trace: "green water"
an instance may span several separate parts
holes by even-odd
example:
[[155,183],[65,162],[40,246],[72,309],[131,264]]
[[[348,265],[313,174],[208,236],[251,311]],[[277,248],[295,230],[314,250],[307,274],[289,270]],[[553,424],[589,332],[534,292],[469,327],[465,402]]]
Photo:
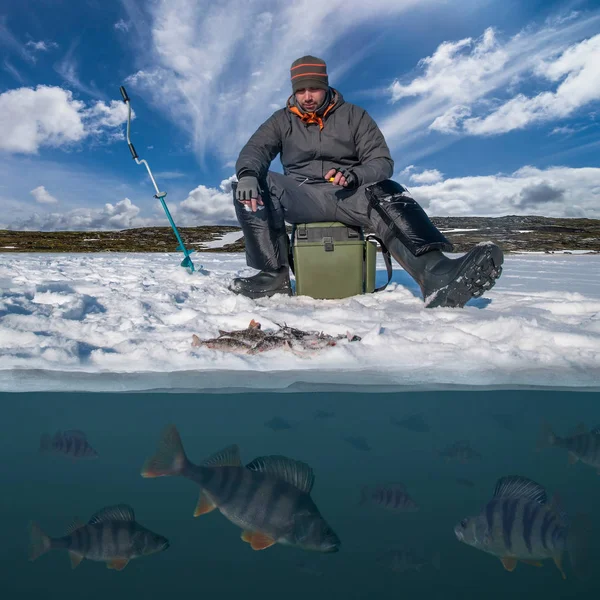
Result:
[[[553,448],[537,453],[535,447],[543,417],[564,435],[582,421],[589,427],[600,424],[600,396],[599,392],[515,391],[367,393],[125,394],[55,393],[1,394],[0,446],[1,470],[0,598],[12,599],[42,598],[49,600],[70,598],[103,599],[200,597],[276,599],[335,598],[503,599],[513,596],[535,598],[575,598],[600,592],[600,573],[583,582],[575,579],[566,563],[568,578],[565,582],[550,560],[541,568],[521,564],[510,574],[496,558],[456,541],[452,528],[465,516],[476,514],[491,497],[497,478],[507,475],[524,475],[544,485],[550,495],[557,490],[567,511],[589,511],[597,530],[600,478],[592,468],[579,464],[569,467],[565,451]],[[216,511],[198,518],[192,516],[198,496],[197,485],[182,478],[143,479],[139,473],[145,458],[153,454],[163,427],[171,422],[178,426],[188,456],[196,462],[227,445],[238,443],[244,463],[264,454],[281,454],[310,463],[316,475],[313,499],[342,542],[340,553],[320,555],[277,545],[257,553],[240,540],[240,530]],[[61,536],[76,515],[86,521],[98,508],[119,503],[131,504],[140,523],[170,539],[171,546],[166,552],[131,561],[122,572],[107,569],[103,563],[85,561],[72,571],[66,551],[53,551],[29,563],[27,524],[33,519],[51,536]],[[96,461],[78,461],[38,453],[40,434],[81,428],[100,455]],[[359,506],[360,485],[402,481],[420,506],[420,512],[395,514],[374,506]],[[426,563],[420,571],[397,573],[376,558],[394,548],[413,549],[427,558],[439,551],[440,570]],[[456,440],[467,440],[483,457],[468,464],[446,462],[436,452]],[[410,431],[391,424],[390,417],[400,418],[411,413],[420,413],[431,429],[426,432]],[[276,415],[291,422],[293,429],[274,432],[263,424]],[[360,451],[344,441],[344,436],[364,436],[372,450]],[[317,408],[336,413],[332,419],[314,419]],[[509,415],[513,423],[510,430],[492,416]],[[475,487],[458,485],[456,478],[470,479]]]

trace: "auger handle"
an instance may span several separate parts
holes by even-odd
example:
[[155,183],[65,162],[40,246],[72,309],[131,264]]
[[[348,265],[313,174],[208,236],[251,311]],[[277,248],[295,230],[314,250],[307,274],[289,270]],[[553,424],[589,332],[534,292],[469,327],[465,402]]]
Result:
[[120,86],[120,91],[123,98],[123,101],[126,103],[130,101],[129,97],[124,86]]

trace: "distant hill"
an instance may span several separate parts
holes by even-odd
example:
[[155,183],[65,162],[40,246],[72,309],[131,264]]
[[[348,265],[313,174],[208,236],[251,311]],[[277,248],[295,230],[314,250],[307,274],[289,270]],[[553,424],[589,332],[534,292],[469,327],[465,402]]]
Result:
[[[491,240],[499,244],[505,252],[532,251],[543,251],[548,252],[570,250],[586,251],[593,253],[600,252],[600,219],[552,218],[536,216],[505,216],[496,218],[480,217],[432,217],[432,221],[442,231],[455,246],[455,252],[464,252],[480,241]],[[74,232],[70,231],[50,232],[0,230],[0,252],[175,252],[177,243],[170,227],[154,227],[123,230]],[[186,227],[179,229],[185,245],[196,250],[210,252],[244,252],[243,236],[232,243],[220,245],[219,240],[227,233],[242,232],[238,226],[210,226]]]

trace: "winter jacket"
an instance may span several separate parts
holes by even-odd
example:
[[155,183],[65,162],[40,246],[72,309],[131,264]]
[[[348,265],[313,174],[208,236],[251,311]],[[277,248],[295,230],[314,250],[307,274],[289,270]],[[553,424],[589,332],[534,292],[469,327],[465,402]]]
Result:
[[324,112],[321,119],[304,115],[295,106],[291,95],[286,107],[277,111],[259,127],[240,152],[236,165],[236,172],[238,179],[246,175],[253,175],[260,179],[264,179],[274,158],[280,153],[284,174],[307,182],[323,182],[325,174],[331,169],[351,169],[357,177],[359,185],[380,181],[392,177],[394,164],[382,133],[367,111],[353,104],[345,102],[340,92],[332,88],[333,96],[331,103]]

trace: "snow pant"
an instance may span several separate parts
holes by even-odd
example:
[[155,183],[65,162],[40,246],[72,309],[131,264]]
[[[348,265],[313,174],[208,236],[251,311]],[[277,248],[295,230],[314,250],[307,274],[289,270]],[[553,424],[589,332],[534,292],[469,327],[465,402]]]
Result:
[[[247,265],[262,271],[274,271],[284,266],[289,266],[289,240],[286,230],[286,222],[291,224],[338,221],[348,226],[363,227],[375,233],[390,250],[396,260],[408,252],[416,257],[433,250],[452,251],[452,245],[433,224],[418,203],[407,195],[405,188],[391,180],[363,185],[352,191],[324,181],[302,183],[293,177],[269,171],[265,180],[260,182],[264,206],[253,212],[235,198],[236,185],[232,186],[236,214],[244,235]],[[398,245],[402,246],[401,252],[393,252]]]

